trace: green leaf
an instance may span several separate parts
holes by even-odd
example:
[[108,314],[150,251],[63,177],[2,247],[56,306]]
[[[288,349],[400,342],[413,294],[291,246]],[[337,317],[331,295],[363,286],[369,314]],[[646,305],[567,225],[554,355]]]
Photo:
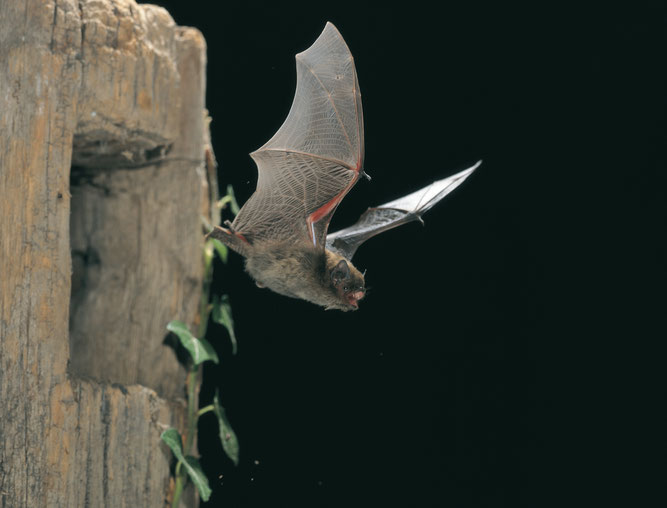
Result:
[[232,353],[237,354],[237,340],[235,335],[231,307],[228,295],[223,295],[221,299],[216,295],[213,296],[213,305],[211,317],[212,317],[213,321],[222,325],[226,328],[229,334],[232,345]]
[[205,272],[206,273],[209,271],[211,263],[212,263],[215,251],[213,242],[214,238],[209,238],[205,244],[203,251],[204,256]]
[[217,364],[220,363],[217,354],[209,342],[204,339],[197,338],[193,335],[185,324],[179,321],[171,321],[167,326],[168,330],[176,334],[179,338],[182,345],[190,354],[195,365],[199,365],[205,361],[210,360]]
[[226,416],[224,409],[220,403],[219,397],[217,389],[213,400],[214,412],[218,420],[220,438],[223,449],[228,457],[233,461],[236,466],[239,462],[239,445],[237,437]]
[[179,432],[174,428],[170,428],[161,433],[161,438],[169,447],[172,451],[178,462],[182,464],[190,478],[197,488],[201,497],[204,501],[208,500],[211,494],[211,490],[209,486],[208,481],[198,461],[195,457],[183,455],[182,442]]
[[236,200],[232,185],[228,183],[227,188],[227,194],[230,198],[230,209],[233,214],[236,215],[238,214],[240,209],[238,204]]
[[169,428],[162,433],[160,437],[167,444],[174,454],[174,455],[178,460],[182,460],[183,456],[182,446],[182,442],[181,437],[178,431],[174,428]]
[[240,209],[235,197],[232,185],[227,185],[227,194],[218,200],[216,204],[219,209],[224,209],[228,204],[231,212],[235,215],[237,215]]
[[228,248],[221,241],[216,238],[209,238],[212,244],[222,261],[226,263],[228,256]]
[[203,501],[208,501],[212,491],[209,485],[208,480],[202,469],[198,459],[192,456],[186,456],[182,462],[190,478],[199,491],[200,496]]

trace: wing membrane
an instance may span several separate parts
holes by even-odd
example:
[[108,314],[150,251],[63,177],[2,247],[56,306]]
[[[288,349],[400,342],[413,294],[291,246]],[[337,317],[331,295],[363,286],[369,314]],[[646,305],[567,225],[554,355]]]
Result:
[[342,255],[348,259],[351,259],[359,246],[373,236],[406,223],[417,220],[421,221],[421,216],[462,183],[481,163],[480,160],[474,166],[456,174],[433,183],[417,191],[382,205],[367,210],[354,225],[331,234],[327,236],[327,248]]
[[279,239],[311,242],[323,248],[329,220],[341,200],[358,179],[363,160],[363,118],[359,88],[353,58],[341,35],[331,23],[327,24],[321,35],[310,48],[296,56],[297,68],[297,85],[293,103],[285,122],[270,140],[251,155],[258,167],[258,181],[257,190],[240,211],[233,224],[233,228],[251,241],[258,239]]

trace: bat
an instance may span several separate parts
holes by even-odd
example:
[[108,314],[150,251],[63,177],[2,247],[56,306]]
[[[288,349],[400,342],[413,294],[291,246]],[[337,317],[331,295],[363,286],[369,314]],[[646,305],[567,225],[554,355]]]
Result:
[[364,152],[363,116],[360,91],[353,57],[338,30],[330,22],[310,48],[296,55],[297,81],[295,96],[286,120],[270,140],[250,154],[258,168],[257,188],[238,213],[233,222],[225,221],[226,228],[216,226],[209,234],[245,258],[245,269],[259,287],[266,287],[280,294],[305,300],[329,309],[356,310],[366,291],[364,275],[350,262],[358,247],[372,236],[411,221],[422,221],[421,216],[465,180],[481,163],[398,199],[367,210],[354,225],[328,235],[329,223],[340,202],[362,176],[369,178],[363,170]]

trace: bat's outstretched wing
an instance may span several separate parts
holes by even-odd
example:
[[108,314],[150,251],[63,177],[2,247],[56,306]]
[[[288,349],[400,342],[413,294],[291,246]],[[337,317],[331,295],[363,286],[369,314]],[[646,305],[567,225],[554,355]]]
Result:
[[351,259],[359,246],[374,235],[409,222],[417,220],[421,221],[421,216],[463,182],[481,163],[480,161],[473,166],[463,171],[444,179],[436,181],[432,184],[401,198],[367,210],[354,225],[328,235],[326,243],[327,248],[347,258]]
[[360,93],[353,58],[340,33],[331,23],[327,23],[321,35],[309,49],[296,55],[297,71],[297,84],[294,100],[286,120],[273,137],[261,148],[251,154],[258,167],[258,182],[256,191],[241,209],[232,225],[232,231],[250,243],[256,240],[275,239],[284,241],[307,242],[323,249],[330,219],[339,203],[359,178],[363,161],[363,119]]

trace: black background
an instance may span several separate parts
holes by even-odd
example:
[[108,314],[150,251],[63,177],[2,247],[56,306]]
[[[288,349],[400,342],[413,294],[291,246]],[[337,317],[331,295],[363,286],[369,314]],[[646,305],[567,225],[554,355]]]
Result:
[[199,452],[214,491],[209,507],[459,506],[463,507],[597,505],[603,497],[636,499],[646,491],[628,479],[656,450],[655,442],[642,440],[651,417],[643,411],[665,404],[648,390],[662,377],[651,361],[655,344],[664,338],[664,326],[665,225],[665,59],[667,15],[661,3],[625,10],[467,2],[464,6],[403,2],[397,7],[356,2],[163,2],[178,23],[201,29],[208,43],[208,103],[222,189],[231,182],[241,204],[254,190],[257,172],[248,154],[263,144],[282,123],[291,105],[295,84],[294,54],[312,45],[328,19],[338,27],[355,57],[365,112],[366,170],[374,180],[357,184],[338,210],[331,229],[347,226],[369,205],[379,204],[483,160],[483,165],[458,189],[425,217],[426,228],[414,223],[374,239],[359,250],[354,263],[367,273],[368,294],[356,313],[331,312],[257,288],[243,271],[242,259],[232,254],[227,265],[216,265],[214,292],[230,294],[239,342],[239,354],[232,357],[224,329],[211,324],[208,337],[222,356],[220,366],[206,366],[202,405],[218,387],[241,444],[241,463],[236,469],[222,453],[212,416],[200,422]]

